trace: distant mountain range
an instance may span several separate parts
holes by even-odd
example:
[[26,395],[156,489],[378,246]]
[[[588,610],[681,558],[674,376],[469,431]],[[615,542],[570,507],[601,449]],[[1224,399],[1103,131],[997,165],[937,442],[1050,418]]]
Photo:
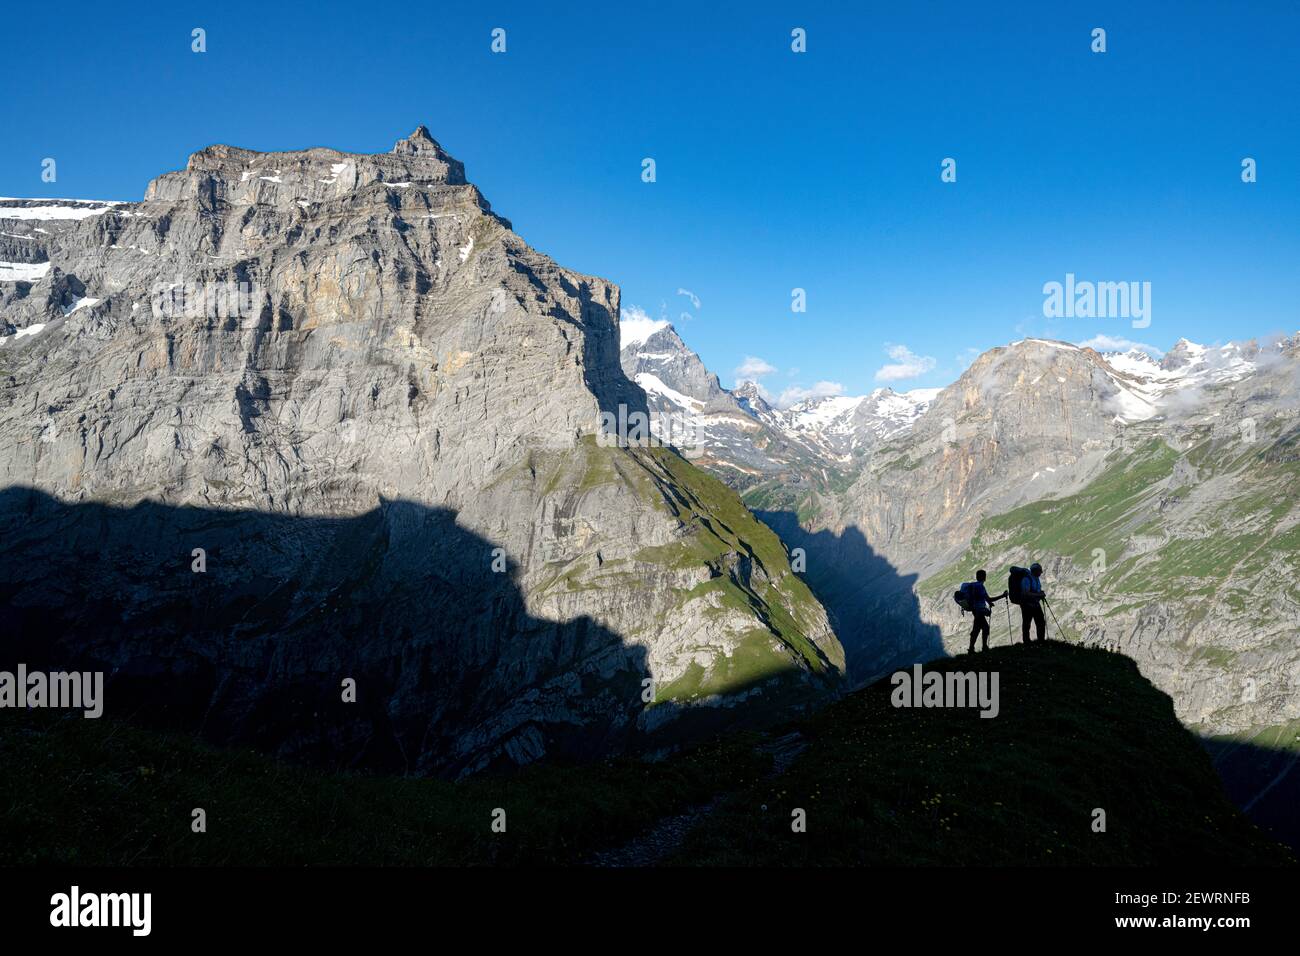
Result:
[[[1040,560],[1066,637],[1125,651],[1174,702],[1180,719],[1207,735],[1256,735],[1300,722],[1300,338],[1206,346],[1183,340],[1161,358],[1030,338],[985,351],[947,388],[815,398],[776,408],[753,381],[727,390],[668,323],[620,318],[617,286],[565,269],[527,245],[466,178],[464,169],[422,127],[383,154],[356,154],[321,148],[272,153],[212,145],[151,183],[142,203],[0,199],[0,527],[7,658],[98,666],[113,675],[109,697],[224,740],[247,740],[284,755],[456,775],[545,757],[660,748],[726,723],[779,719],[908,663],[965,649],[967,624],[948,595],[984,565],[998,590],[1009,564]],[[667,447],[607,439],[606,422],[651,413]],[[236,288],[247,308],[174,311],[174,292]],[[347,677],[364,687],[357,709],[339,711],[338,686]]]
[[695,416],[704,453],[695,460],[743,493],[746,502],[807,560],[805,576],[828,609],[847,655],[851,682],[864,683],[909,660],[965,650],[969,618],[960,618],[949,594],[983,565],[998,590],[1011,563],[1043,562],[1059,620],[1070,638],[1121,649],[1174,698],[1181,719],[1208,734],[1254,734],[1300,719],[1300,548],[1300,336],[1204,346],[1183,339],[1158,359],[1142,349],[1106,353],[1056,340],[1026,339],[981,354],[956,382],[943,389],[815,399],[775,410],[752,382],[727,392],[669,326],[645,329],[642,335],[622,336],[622,369],[665,411]]
[[934,398],[938,389],[920,389],[902,394],[883,388],[861,397],[831,396],[808,398],[783,409],[772,406],[754,381],[743,382],[733,390],[725,389],[668,322],[640,319],[621,325],[621,364],[625,375],[645,391],[649,406],[661,415],[688,423],[697,463],[706,465],[736,489],[746,492],[750,503],[793,502],[810,489],[839,487],[875,446],[907,431]]

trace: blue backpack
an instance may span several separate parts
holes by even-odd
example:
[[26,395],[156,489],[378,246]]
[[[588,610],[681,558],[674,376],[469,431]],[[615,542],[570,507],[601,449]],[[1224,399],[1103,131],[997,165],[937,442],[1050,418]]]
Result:
[[967,582],[962,584],[958,590],[954,592],[953,599],[961,609],[963,614],[967,611],[972,611],[972,600],[968,590],[973,586],[971,582]]

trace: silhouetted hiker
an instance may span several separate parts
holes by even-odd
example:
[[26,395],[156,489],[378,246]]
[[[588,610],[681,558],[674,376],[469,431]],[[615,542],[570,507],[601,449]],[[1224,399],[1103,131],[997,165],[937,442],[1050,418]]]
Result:
[[996,597],[990,597],[985,587],[986,571],[981,569],[977,571],[976,582],[965,586],[968,603],[974,619],[971,630],[969,652],[973,653],[976,649],[976,636],[982,634],[982,649],[987,651],[990,632],[989,620],[991,613],[991,604],[1007,596],[1007,591]]
[[1046,599],[1041,580],[1042,568],[1040,564],[1034,563],[1020,581],[1020,603],[1022,614],[1022,641],[1027,644],[1030,640],[1030,626],[1032,621],[1037,627],[1038,641],[1045,641],[1046,625],[1042,603]]

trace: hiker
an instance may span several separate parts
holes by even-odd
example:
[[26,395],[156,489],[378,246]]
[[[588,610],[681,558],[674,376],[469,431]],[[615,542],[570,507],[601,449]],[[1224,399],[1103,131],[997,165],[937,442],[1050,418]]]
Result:
[[1032,563],[1028,574],[1021,579],[1020,603],[1022,615],[1022,641],[1026,644],[1030,642],[1030,627],[1032,622],[1037,625],[1038,642],[1045,641],[1046,625],[1042,604],[1046,596],[1041,582],[1042,566],[1038,563]]
[[979,569],[976,575],[976,582],[967,587],[966,591],[971,612],[974,619],[970,635],[969,653],[975,652],[977,635],[982,634],[982,650],[987,651],[990,632],[989,620],[993,603],[1008,596],[1007,590],[997,597],[990,597],[984,583],[987,576],[985,570]]

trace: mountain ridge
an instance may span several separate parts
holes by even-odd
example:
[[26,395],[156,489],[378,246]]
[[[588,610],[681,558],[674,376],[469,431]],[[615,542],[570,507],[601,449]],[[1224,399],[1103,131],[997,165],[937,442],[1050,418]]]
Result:
[[[780,542],[726,489],[670,450],[607,432],[607,423],[647,412],[645,393],[624,376],[618,362],[619,287],[560,266],[525,243],[422,128],[382,154],[350,154],[324,148],[268,153],[217,145],[194,152],[182,169],[156,176],[140,202],[75,208],[76,218],[22,203],[0,203],[0,259],[45,266],[31,281],[1,279],[0,383],[0,523],[7,531],[0,619],[34,654],[80,656],[129,682],[177,682],[208,703],[204,724],[216,737],[258,733],[257,713],[287,714],[263,744],[273,750],[455,776],[498,764],[663,745],[697,724],[716,725],[802,706],[835,693],[842,653],[823,610],[792,571]],[[323,742],[311,704],[335,695],[348,669],[367,700],[389,702]],[[100,555],[93,579],[76,574],[70,540]],[[194,548],[208,555],[206,571],[191,569]]]

